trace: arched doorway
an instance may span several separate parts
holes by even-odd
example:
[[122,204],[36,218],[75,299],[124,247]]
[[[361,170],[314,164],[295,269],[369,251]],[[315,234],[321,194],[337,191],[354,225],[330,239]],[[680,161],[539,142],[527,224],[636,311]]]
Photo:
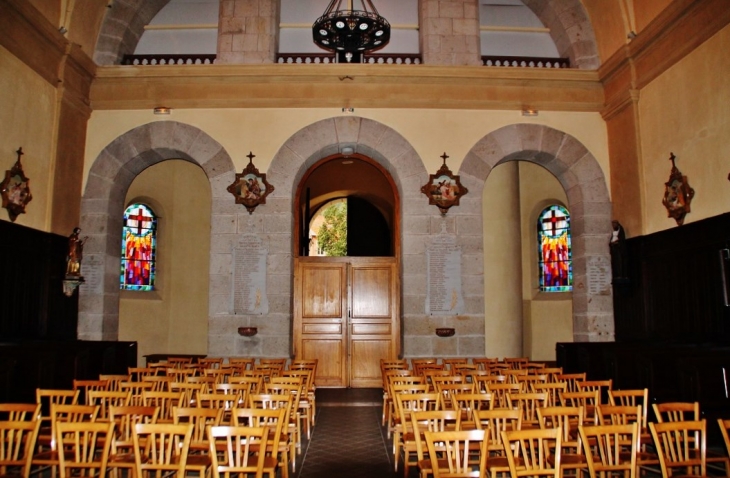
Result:
[[320,160],[306,171],[298,186],[295,198],[295,238],[293,342],[295,357],[318,360],[317,381],[318,386],[345,387],[377,387],[380,382],[380,359],[395,359],[400,354],[400,336],[399,223],[399,196],[390,174],[377,162],[361,154],[336,154]]

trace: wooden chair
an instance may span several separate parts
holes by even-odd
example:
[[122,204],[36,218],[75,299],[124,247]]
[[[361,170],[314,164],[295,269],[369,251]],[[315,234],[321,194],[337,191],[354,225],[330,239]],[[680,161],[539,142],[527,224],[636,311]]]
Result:
[[265,390],[267,394],[283,395],[287,395],[291,396],[291,403],[289,417],[289,422],[288,431],[295,441],[297,450],[301,453],[301,418],[299,410],[299,402],[302,395],[302,384],[297,384],[265,383]]
[[41,404],[23,403],[0,403],[0,421],[34,421],[40,418]]
[[193,424],[193,429],[186,466],[186,470],[197,472],[199,477],[203,477],[208,476],[212,463],[209,453],[209,441],[207,432],[210,426],[219,426],[223,411],[219,409],[214,409],[194,407],[173,407],[174,425],[189,424]]
[[561,477],[561,440],[562,434],[559,428],[551,429],[534,429],[502,432],[502,439],[505,447],[508,451],[507,456],[511,478],[543,476],[557,478]]
[[[412,449],[415,453],[415,441],[410,414],[415,411],[429,411],[438,410],[440,403],[440,399],[438,393],[395,393],[396,407],[398,418],[398,425],[394,430],[393,438],[394,454],[394,463],[395,471],[398,471],[398,467],[401,447],[406,450],[404,462],[404,476],[408,476],[408,469],[410,465],[408,458],[408,454]],[[413,443],[413,446],[406,446]]]
[[649,403],[648,388],[642,389],[616,390],[609,390],[608,393],[610,405],[619,406],[641,406],[641,419],[640,424],[642,431],[648,433],[648,407]]
[[193,357],[184,357],[168,356],[166,362],[171,367],[178,368],[182,368],[186,365],[193,364]]
[[561,454],[560,459],[561,475],[566,475],[565,470],[574,471],[576,476],[580,477],[585,473],[589,472],[587,461],[578,431],[583,425],[583,411],[580,406],[576,407],[559,406],[540,408],[537,410],[540,428],[545,429],[558,428],[561,432]]
[[146,382],[152,382],[154,385],[152,389],[154,391],[170,392],[170,384],[173,380],[173,377],[166,375],[152,375],[150,376],[144,376],[141,381]]
[[580,390],[578,384],[586,380],[586,372],[582,373],[577,373],[559,374],[555,375],[556,381],[565,382],[567,385],[567,392],[579,392]]
[[[234,426],[263,427],[268,428],[268,438],[266,447],[264,451],[265,455],[263,471],[271,478],[275,478],[278,466],[282,469],[281,478],[288,478],[290,465],[288,438],[284,432],[289,423],[284,409],[267,409],[237,408],[232,413]],[[262,453],[255,449],[252,451]]]
[[[485,430],[478,430],[433,432],[427,430],[424,434],[429,454],[434,478],[450,478],[485,477],[487,455],[485,435]],[[442,468],[442,464],[439,460],[439,455],[446,462],[447,468]]]
[[509,464],[506,456],[505,447],[502,441],[503,436],[501,432],[520,430],[522,415],[520,411],[515,409],[505,409],[480,410],[474,411],[474,419],[477,428],[485,430],[486,436],[488,457],[486,473],[492,478],[497,478],[498,475],[503,475],[509,472]]
[[637,438],[637,442],[636,463],[639,471],[644,470],[654,473],[659,473],[659,457],[647,446],[653,442],[651,434],[646,438],[641,431],[642,409],[641,405],[600,405],[596,407],[596,414],[599,425],[619,425],[638,424],[639,428],[639,434]]
[[507,365],[512,369],[522,369],[523,365],[529,363],[529,358],[525,357],[505,357],[502,362]]
[[59,469],[61,478],[65,478],[73,476],[95,476],[104,477],[107,472],[107,466],[114,428],[114,424],[110,422],[76,422],[58,422],[56,428],[59,449],[64,448],[59,453]]
[[128,374],[130,382],[141,382],[143,377],[148,376],[153,376],[158,374],[157,368],[151,367],[128,367]]
[[198,393],[202,393],[205,389],[205,384],[198,383],[178,382],[170,382],[170,391],[175,392],[182,393],[183,397],[182,402],[184,407],[193,407],[197,406]]
[[264,452],[255,452],[254,450],[265,450],[268,442],[268,427],[252,427],[218,426],[211,427],[209,432],[210,442],[210,454],[213,463],[212,468],[214,478],[227,478],[231,476],[239,476],[245,473],[255,474],[256,478],[262,477],[266,460]]
[[454,394],[474,393],[474,385],[469,383],[446,383],[436,382],[436,392],[438,393],[441,400],[441,404],[440,408],[445,409],[457,409],[453,399]]
[[599,392],[599,397],[600,403],[609,404],[609,391],[612,390],[613,384],[612,378],[607,380],[599,380],[583,381],[577,383],[579,391],[593,391],[595,390]]
[[125,470],[134,472],[136,468],[134,450],[134,427],[139,423],[144,423],[149,424],[156,423],[159,411],[156,407],[130,406],[111,406],[109,411],[110,421],[115,425],[115,433],[111,444],[108,465],[115,473],[119,470]]
[[[311,430],[315,423],[316,409],[316,397],[314,387],[314,371],[309,369],[291,369],[282,371],[279,379],[285,379],[288,377],[300,377],[302,381],[302,392],[299,401],[299,410],[302,417],[302,421],[305,425],[307,439],[311,439]],[[272,378],[272,384],[276,381]]]
[[100,391],[93,390],[89,392],[88,406],[89,405],[99,406],[99,414],[96,420],[107,422],[111,420],[110,415],[110,410],[112,406],[126,406],[130,404],[131,398],[131,391],[122,392],[120,391],[98,390]]
[[52,411],[53,405],[62,404],[72,405],[78,403],[78,398],[80,394],[80,390],[36,389],[36,403],[41,406],[41,423],[37,441],[42,447],[49,446],[53,440],[52,421]]
[[494,364],[498,363],[498,358],[479,357],[477,358],[472,358],[472,363],[477,365],[479,369],[484,370],[488,370],[490,364]]
[[[250,394],[249,399],[248,408],[269,409],[279,410],[284,409],[287,417],[291,417],[291,412],[293,408],[293,397],[289,394]],[[296,437],[289,433],[287,428],[286,437],[282,436],[280,441],[285,442],[289,445],[289,458],[292,466],[292,470],[296,470]]]
[[27,420],[8,420],[0,421],[0,476],[18,478],[30,476],[32,460],[40,424],[40,420],[36,419]]
[[112,391],[120,391],[119,383],[123,382],[130,381],[129,375],[119,374],[99,374],[99,380],[103,380],[108,382],[108,386],[107,390]]
[[547,397],[547,393],[527,393],[508,393],[507,398],[508,408],[516,408],[520,410],[522,414],[522,429],[533,428],[540,428],[538,409],[546,407]]
[[125,392],[130,392],[130,396],[129,405],[138,406],[144,406],[143,399],[143,391],[152,391],[154,387],[154,382],[130,381],[127,382],[120,382],[119,385],[120,391]]
[[32,458],[32,466],[44,468],[48,467],[52,469],[52,475],[54,476],[60,464],[60,453],[65,451],[58,439],[57,428],[59,423],[66,422],[94,422],[98,414],[99,410],[98,406],[83,405],[51,404],[51,431],[49,443],[40,443],[41,436],[39,431],[37,442],[37,449]]
[[215,382],[215,377],[207,376],[193,376],[189,377],[186,377],[185,383],[202,385],[204,388],[203,393],[213,393]]
[[636,478],[638,466],[637,462],[639,427],[638,423],[621,425],[601,425],[580,427],[579,431],[591,478],[606,478],[622,472],[624,478]]
[[196,376],[198,372],[196,368],[188,368],[172,367],[168,367],[165,371],[166,376],[170,378],[170,384],[176,382],[185,382],[188,377]]
[[[133,437],[135,460],[136,478],[144,478],[150,476],[158,476],[174,474],[180,478],[185,477],[185,470],[193,428],[192,424],[177,425],[173,424],[157,424],[137,423],[133,430]],[[215,448],[212,454],[215,455]]]
[[79,380],[73,379],[73,389],[74,391],[78,390],[80,392],[79,399],[79,403],[89,405],[89,391],[103,391],[108,390],[109,385],[109,381],[105,380]]
[[650,429],[659,458],[663,478],[668,478],[675,475],[680,475],[684,477],[697,476],[707,476],[706,449],[706,420],[697,421],[677,421],[653,423],[649,423]]
[[509,401],[508,395],[520,393],[522,392],[522,385],[518,383],[503,383],[505,382],[491,383],[487,382],[486,386],[487,388],[487,392],[492,394],[494,403],[493,408],[512,408]]
[[228,364],[237,366],[241,370],[249,370],[253,369],[253,366],[255,362],[255,358],[233,357],[228,357]]
[[656,403],[652,404],[656,420],[658,423],[676,421],[696,421],[700,420],[700,409],[699,402],[667,402],[663,403]]
[[539,382],[530,384],[530,391],[538,393],[547,393],[547,399],[546,406],[560,406],[560,395],[566,391],[568,385],[564,382],[550,382],[546,383]]
[[584,424],[589,425],[594,425],[598,423],[598,420],[596,414],[596,407],[600,404],[599,391],[597,390],[586,390],[588,391],[574,392],[566,391],[560,395],[561,406],[580,406],[583,408],[584,416]]
[[157,419],[157,423],[174,423],[174,415],[173,411],[174,407],[179,407],[183,406],[183,392],[171,392],[153,391],[143,391],[143,399],[142,406],[148,406],[158,407],[160,411]]
[[211,358],[205,357],[207,358],[200,358],[197,360],[197,364],[200,369],[220,369],[223,363],[223,358]]
[[476,428],[474,420],[474,412],[478,410],[489,410],[493,408],[492,394],[488,393],[454,393],[451,398],[453,409],[460,412],[461,429],[472,429]]
[[[461,415],[457,410],[440,410],[434,411],[411,412],[411,416],[413,435],[415,443],[417,458],[416,462],[422,478],[426,478],[433,473],[432,462],[430,457],[427,453],[427,447],[424,434],[426,431],[435,432],[452,431],[461,429],[460,425]],[[447,469],[448,465],[445,460],[439,460],[439,468]]]

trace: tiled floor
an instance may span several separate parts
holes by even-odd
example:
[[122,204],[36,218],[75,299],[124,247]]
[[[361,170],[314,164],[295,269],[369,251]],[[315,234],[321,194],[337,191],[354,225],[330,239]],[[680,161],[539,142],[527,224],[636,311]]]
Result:
[[318,415],[311,441],[303,444],[304,449],[300,461],[301,465],[292,478],[331,478],[344,477],[351,478],[394,477],[398,476],[393,470],[391,451],[392,447],[380,425],[382,405],[382,391],[377,389],[318,389],[317,394]]

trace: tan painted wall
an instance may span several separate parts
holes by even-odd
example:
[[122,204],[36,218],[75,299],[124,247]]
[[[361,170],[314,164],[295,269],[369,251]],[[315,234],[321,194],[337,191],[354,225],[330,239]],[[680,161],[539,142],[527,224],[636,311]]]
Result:
[[548,205],[555,204],[568,205],[566,194],[558,180],[548,171],[542,167],[529,162],[519,161],[521,225],[522,289],[523,311],[523,348],[526,356],[534,360],[555,360],[555,342],[573,342],[572,305],[572,295],[568,293],[542,293],[538,291],[537,242],[536,222],[538,215]]
[[144,364],[144,355],[154,353],[184,353],[207,354],[208,318],[208,273],[209,267],[211,198],[209,182],[203,170],[190,162],[175,160],[162,162],[140,173],[130,186],[125,201],[125,205],[137,199],[148,200],[160,216],[158,248],[157,291],[150,293],[124,291],[120,301],[119,340],[138,341],[138,363]]
[[522,302],[519,294],[522,278],[519,237],[520,233],[520,200],[518,163],[510,162],[496,166],[490,173],[485,184],[482,200],[483,208],[484,252],[485,355],[489,357],[523,357],[522,340]]
[[[602,167],[606,180],[610,177],[605,123],[599,113],[541,111],[536,118],[523,117],[519,111],[434,110],[427,109],[409,110],[356,109],[355,115],[381,122],[403,135],[420,155],[427,170],[433,174],[442,164],[441,155],[445,150],[450,157],[447,164],[452,171],[457,172],[465,156],[475,143],[489,133],[509,124],[522,123],[543,124],[574,136],[586,146]],[[232,157],[237,171],[242,170],[248,163],[247,155],[251,150],[256,156],[254,163],[261,172],[265,172],[273,157],[285,141],[299,130],[319,120],[343,115],[340,109],[276,109],[203,109],[174,110],[169,117],[155,116],[151,110],[94,111],[90,119],[86,146],[85,179],[93,162],[103,148],[120,135],[142,124],[167,119],[190,124],[204,131],[218,141]]]
[[727,176],[730,171],[730,116],[727,109],[730,104],[730,84],[725,73],[730,71],[730,27],[729,25],[649,84],[641,92],[639,105],[640,111],[641,147],[643,162],[643,189],[645,193],[644,215],[645,234],[676,227],[674,219],[668,218],[662,200],[671,168],[668,159],[671,151],[677,156],[676,165],[681,172],[688,177],[688,182],[695,190],[695,197],[691,204],[691,212],[686,216],[685,223],[693,222],[730,211],[730,183]]
[[[13,167],[17,158],[15,151],[22,146],[24,154],[21,160],[25,174],[30,180],[30,189],[33,198],[26,208],[26,213],[19,215],[15,222],[39,230],[50,231],[50,193],[53,174],[51,160],[54,155],[54,119],[56,115],[56,90],[46,81],[4,48],[0,47],[0,106],[0,173],[0,177],[4,180],[4,172]],[[0,220],[10,220],[4,208],[0,213]]]

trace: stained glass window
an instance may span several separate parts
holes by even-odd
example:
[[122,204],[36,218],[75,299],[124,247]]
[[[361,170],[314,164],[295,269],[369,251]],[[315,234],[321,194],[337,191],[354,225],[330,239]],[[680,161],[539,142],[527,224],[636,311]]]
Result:
[[573,279],[570,222],[570,216],[566,208],[558,205],[552,205],[543,210],[540,215],[537,223],[539,256],[539,283],[540,291],[547,292],[568,292],[572,290]]
[[122,239],[120,288],[126,290],[149,291],[154,290],[157,222],[157,218],[153,211],[145,204],[132,204],[124,211],[124,217]]

